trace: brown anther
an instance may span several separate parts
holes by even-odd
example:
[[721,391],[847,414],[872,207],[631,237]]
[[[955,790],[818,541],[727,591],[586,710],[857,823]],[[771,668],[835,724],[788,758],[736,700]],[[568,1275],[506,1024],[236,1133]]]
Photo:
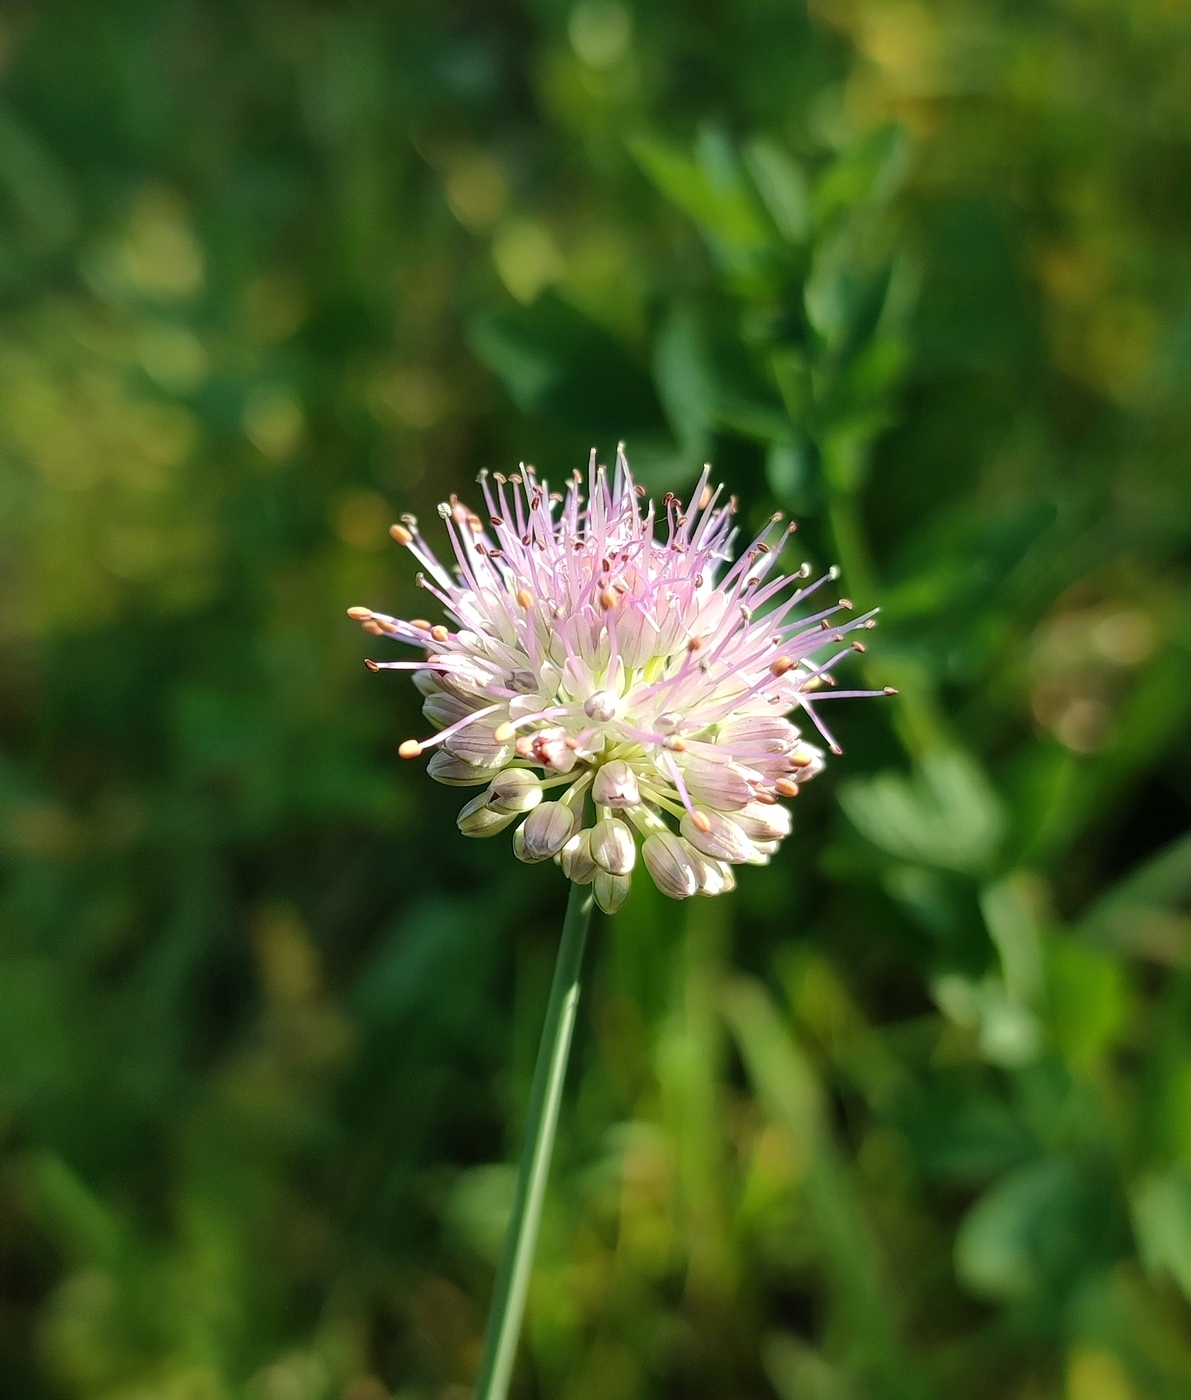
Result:
[[422,745],[416,739],[407,739],[400,744],[397,751],[399,756],[403,759],[410,759],[418,757],[422,752]]
[[491,518],[491,524],[497,528],[504,526],[504,522],[503,518],[497,515],[493,515]]
[[692,824],[700,831],[704,833],[711,831],[711,822],[707,814],[697,809],[691,813]]
[[368,622],[372,617],[372,613],[369,608],[360,606],[354,606],[347,609],[347,616],[351,619],[360,622]]
[[864,653],[867,649],[864,643],[857,640],[851,643],[851,647],[855,652]]
[[370,658],[365,658],[364,661],[365,666],[371,671],[375,672],[380,669],[379,663]]
[[437,624],[430,629],[430,635],[435,641],[442,642],[448,639],[450,635],[449,629],[445,626],[441,624]]
[[692,652],[700,650],[704,645],[704,638],[697,636],[692,636],[687,643],[687,651]]
[[639,498],[644,498],[647,494],[646,488],[642,485],[638,484],[634,488],[635,492]]
[[854,603],[849,598],[841,597],[838,601],[838,605],[842,610],[851,611],[854,609]]
[[516,596],[516,602],[524,609],[528,609],[532,606],[534,601],[533,596],[528,589],[523,586],[518,589]]
[[774,785],[775,792],[782,796],[790,798],[796,797],[799,792],[799,784],[791,779],[781,778],[776,781]]
[[392,539],[401,546],[409,546],[413,541],[413,535],[411,531],[403,525],[396,523],[390,526],[389,533]]
[[617,601],[617,594],[612,588],[605,588],[600,591],[599,598],[601,606],[604,610],[608,610],[614,607]]
[[754,800],[762,805],[776,805],[778,800],[776,796],[766,789],[763,788],[756,791],[754,795]]
[[796,663],[792,658],[785,656],[779,656],[770,663],[769,669],[772,675],[779,677],[785,674],[793,668]]
[[824,631],[830,630],[831,625],[828,619],[825,618],[820,621],[820,629]]
[[768,554],[771,552],[770,546],[762,542],[757,542],[756,549],[759,553]]

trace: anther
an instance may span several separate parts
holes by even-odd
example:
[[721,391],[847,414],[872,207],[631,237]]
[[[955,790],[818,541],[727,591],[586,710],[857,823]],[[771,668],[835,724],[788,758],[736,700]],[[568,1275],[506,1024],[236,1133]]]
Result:
[[493,738],[499,744],[507,743],[512,738],[514,731],[514,726],[510,721],[504,721],[493,729]]
[[837,744],[833,744],[830,746],[830,750],[833,755],[838,757],[843,755],[843,749]]
[[365,622],[371,620],[372,616],[371,610],[366,607],[358,606],[347,608],[347,616],[351,619],[360,622]]
[[899,691],[895,688],[887,685],[883,690],[884,695],[892,697],[898,695]]
[[794,667],[795,663],[793,659],[787,656],[779,656],[772,661],[769,667],[770,673],[776,677],[779,677],[785,674]]
[[800,790],[798,783],[790,779],[780,778],[774,784],[774,790],[782,796],[790,798],[796,797]]
[[491,523],[495,528],[503,527],[504,523],[503,518],[497,515],[493,515],[491,518]]
[[863,643],[858,640],[856,640],[851,643],[852,650],[863,654],[867,649],[864,643]]
[[448,628],[441,624],[431,627],[431,636],[435,641],[442,642],[448,639],[450,635]]
[[705,812],[697,809],[691,813],[692,824],[701,832],[706,833],[711,830],[711,823],[710,819]]
[[418,757],[422,752],[422,746],[417,740],[411,739],[407,739],[398,746],[398,755],[403,759],[410,759]]
[[613,589],[607,588],[603,588],[599,595],[599,599],[601,606],[604,610],[608,610],[615,606],[617,599],[617,594]]
[[412,532],[407,528],[400,524],[394,524],[390,526],[389,533],[392,539],[401,546],[409,546],[413,540]]
[[851,611],[854,609],[854,603],[849,598],[841,597],[838,601],[838,605],[842,610]]
[[419,630],[426,631],[430,631],[432,625],[428,620],[419,618],[411,620],[410,626]]
[[529,609],[533,604],[533,596],[528,589],[523,586],[516,592],[516,600],[523,609]]
[[376,661],[370,658],[364,658],[364,664],[369,670],[374,672],[379,671],[380,667]]

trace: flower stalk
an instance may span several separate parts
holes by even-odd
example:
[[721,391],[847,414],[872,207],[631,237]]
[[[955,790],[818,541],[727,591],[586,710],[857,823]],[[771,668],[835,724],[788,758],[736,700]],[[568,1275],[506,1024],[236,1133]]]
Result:
[[569,897],[533,1079],[513,1206],[488,1318],[483,1352],[474,1395],[476,1400],[505,1400],[515,1359],[554,1142],[564,1081],[579,999],[583,956],[594,899],[592,887],[571,883]]

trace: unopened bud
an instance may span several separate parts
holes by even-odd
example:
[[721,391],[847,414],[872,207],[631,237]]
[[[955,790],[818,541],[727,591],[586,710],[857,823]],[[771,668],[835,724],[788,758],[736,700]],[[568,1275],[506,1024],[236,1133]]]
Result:
[[731,820],[754,842],[778,842],[788,836],[792,828],[792,819],[789,809],[778,805],[767,806],[753,803],[739,812],[733,813]]
[[709,830],[703,831],[691,819],[689,814],[684,815],[680,824],[681,834],[701,853],[714,859],[735,863],[751,862],[756,856],[756,848],[736,822],[716,812],[706,813],[709,821]]
[[571,837],[575,827],[575,815],[571,808],[560,802],[544,802],[532,811],[519,831],[523,834],[523,853],[518,852],[521,859],[531,862],[546,860],[559,853]]
[[487,837],[495,835],[511,824],[516,818],[516,813],[506,813],[495,810],[488,805],[487,793],[481,793],[466,804],[457,816],[457,825],[462,834],[471,837]]
[[612,874],[602,869],[597,869],[593,882],[593,891],[596,902],[602,911],[610,915],[615,913],[627,898],[631,885],[631,880],[628,874]]
[[592,858],[590,848],[590,830],[583,830],[571,837],[559,854],[559,863],[565,876],[574,883],[584,885],[592,883],[598,868]]
[[620,711],[620,705],[616,696],[605,690],[595,691],[584,703],[583,708],[587,717],[601,723],[608,723],[615,719]]
[[614,760],[603,765],[597,772],[593,784],[592,797],[595,804],[621,809],[638,805],[641,799],[636,773],[625,760]]
[[494,765],[472,764],[442,749],[438,749],[432,755],[427,766],[427,774],[436,781],[449,786],[470,786],[489,782],[494,775],[496,769]]
[[693,896],[699,888],[700,873],[688,844],[670,831],[652,833],[642,845],[642,858],[658,889],[664,894],[675,899],[684,899]]
[[541,782],[535,774],[526,769],[509,768],[503,771],[494,779],[488,791],[487,800],[495,810],[511,814],[528,813],[540,804],[543,796]]
[[590,833],[590,847],[592,858],[600,868],[612,875],[627,875],[632,871],[636,856],[636,846],[632,831],[624,821],[614,818],[604,818],[596,823]]

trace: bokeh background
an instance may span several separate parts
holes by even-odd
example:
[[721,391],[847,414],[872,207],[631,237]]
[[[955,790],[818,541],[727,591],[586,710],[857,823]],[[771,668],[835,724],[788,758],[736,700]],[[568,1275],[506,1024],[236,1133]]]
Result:
[[422,611],[387,524],[524,457],[557,478],[623,439],[650,489],[680,489],[711,459],[754,521],[781,507],[803,522],[789,562],[842,563],[847,594],[884,612],[859,675],[902,696],[832,710],[848,753],[797,801],[795,838],[727,898],[675,906],[640,882],[622,914],[599,923],[517,1382],[521,1400],[1140,1400],[1191,1395],[1191,588],[1191,7],[1178,0],[635,0],[287,0],[13,3],[0,26],[0,1393],[33,1400],[464,1400],[474,1371],[564,893],[557,870],[517,867],[505,841],[464,842],[452,822],[459,799],[394,752],[421,724],[410,685],[365,671],[349,604]]

